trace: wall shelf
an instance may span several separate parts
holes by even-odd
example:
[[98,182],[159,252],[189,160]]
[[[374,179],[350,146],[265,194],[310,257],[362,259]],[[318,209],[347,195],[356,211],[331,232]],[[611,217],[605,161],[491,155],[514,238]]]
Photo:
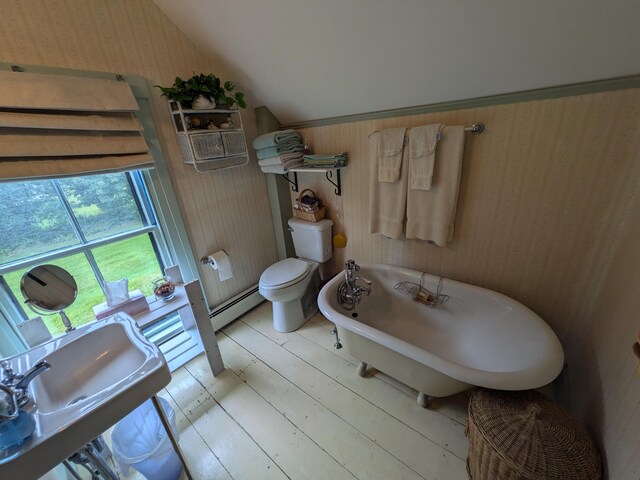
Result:
[[249,158],[240,111],[236,109],[184,109],[179,102],[169,101],[172,121],[180,149],[186,164],[191,164],[198,173],[210,172],[247,165]]
[[[341,179],[340,170],[345,167],[335,168],[300,167],[291,169],[286,173],[281,176],[292,185],[292,191],[297,192],[299,191],[298,180],[297,173],[324,173],[327,180],[330,183],[335,187],[334,192],[337,196],[341,196]],[[293,173],[293,180],[289,177],[289,173]],[[335,182],[333,179],[335,175]]]

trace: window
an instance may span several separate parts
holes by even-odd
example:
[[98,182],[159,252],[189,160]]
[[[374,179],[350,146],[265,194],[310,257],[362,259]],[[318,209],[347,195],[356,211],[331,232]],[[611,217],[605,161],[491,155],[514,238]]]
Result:
[[[141,172],[128,172],[92,175],[59,179],[0,183],[0,291],[13,303],[22,319],[32,318],[37,315],[25,306],[19,285],[23,273],[35,265],[47,263],[63,267],[73,275],[78,285],[78,298],[66,311],[75,327],[94,320],[93,306],[105,301],[103,286],[105,282],[128,278],[130,292],[138,288],[146,295],[152,295],[152,281],[161,276],[166,263],[170,261],[166,245],[156,219]],[[64,328],[58,314],[42,317],[53,335],[62,333]]]

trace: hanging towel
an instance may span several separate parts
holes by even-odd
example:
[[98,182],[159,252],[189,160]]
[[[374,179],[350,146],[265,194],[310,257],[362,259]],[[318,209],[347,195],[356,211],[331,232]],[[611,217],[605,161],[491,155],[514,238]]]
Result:
[[420,190],[409,188],[407,192],[407,212],[406,237],[432,241],[439,246],[444,246],[453,238],[454,223],[461,173],[464,142],[464,127],[459,125],[454,127],[443,127],[441,139],[438,144],[436,159],[437,165],[430,190]]
[[291,129],[277,131],[261,135],[254,139],[252,144],[254,149],[257,150],[276,146],[279,144],[292,140],[296,140],[300,141],[300,136],[295,130]]
[[444,125],[440,124],[434,124],[411,128],[409,135],[409,155],[410,159],[409,182],[409,189],[429,190],[431,188],[435,159],[436,147]]
[[377,169],[377,180],[380,182],[391,183],[396,182],[400,179],[404,140],[406,127],[395,128],[383,130],[379,132],[375,132],[371,137],[376,139],[377,145],[378,164]]
[[263,166],[281,165],[291,160],[302,159],[304,153],[300,152],[294,153],[287,153],[279,155],[280,156],[269,157],[258,161],[258,165],[262,167]]
[[[369,226],[370,233],[378,233],[394,239],[400,238],[403,231],[407,196],[408,162],[408,148],[403,151],[401,143],[398,170],[398,181],[392,183],[379,181],[380,164],[383,158],[379,153],[379,147],[380,143],[377,137],[384,132],[377,132],[371,135],[371,159],[369,199]],[[404,139],[404,131],[399,137]]]

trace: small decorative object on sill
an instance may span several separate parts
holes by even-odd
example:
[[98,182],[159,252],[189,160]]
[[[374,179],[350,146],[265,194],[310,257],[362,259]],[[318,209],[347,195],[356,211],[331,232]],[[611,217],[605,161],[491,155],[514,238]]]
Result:
[[128,279],[121,279],[121,280],[109,282],[110,281],[105,282],[104,289],[108,307],[113,307],[123,303],[129,299],[130,295],[128,289]]
[[153,282],[154,294],[157,300],[166,301],[173,299],[175,292],[175,285],[168,276],[166,276]]
[[[325,218],[326,211],[326,207],[320,205],[320,201],[313,190],[309,189],[304,189],[299,194],[293,208],[293,213],[296,218],[306,221],[315,222]],[[306,195],[307,191],[311,195]]]

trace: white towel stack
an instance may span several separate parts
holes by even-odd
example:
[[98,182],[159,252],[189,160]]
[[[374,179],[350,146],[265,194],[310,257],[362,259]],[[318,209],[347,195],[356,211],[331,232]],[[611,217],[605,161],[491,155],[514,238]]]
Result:
[[304,148],[300,135],[293,129],[284,130],[267,133],[256,138],[253,142],[253,146],[256,151],[259,166],[263,172],[270,173],[285,174],[291,168],[302,166],[303,162]]
[[297,153],[287,153],[274,157],[269,157],[258,161],[258,164],[263,172],[270,173],[285,174],[291,168],[302,166],[303,162],[302,158],[303,156],[303,152]]

